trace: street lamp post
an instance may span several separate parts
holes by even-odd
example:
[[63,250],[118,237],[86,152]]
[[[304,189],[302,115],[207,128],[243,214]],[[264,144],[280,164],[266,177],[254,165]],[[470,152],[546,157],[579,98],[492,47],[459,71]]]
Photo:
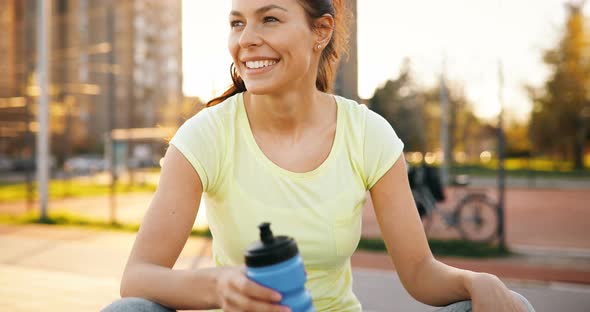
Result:
[[502,50],[501,50],[504,32],[503,27],[503,20],[502,16],[503,2],[502,0],[498,0],[498,27],[496,44],[498,48],[498,98],[500,110],[498,115],[497,134],[498,174],[497,180],[498,186],[498,205],[497,209],[498,217],[498,234],[497,232],[499,246],[502,250],[506,248],[505,226],[505,186],[506,182],[504,162],[505,160],[505,146],[504,123],[504,77],[502,59]]
[[505,205],[505,168],[504,164],[505,158],[505,147],[504,124],[504,100],[503,96],[504,82],[503,70],[501,60],[498,64],[499,86],[499,99],[500,111],[498,117],[497,135],[498,145],[497,150],[498,148],[498,234],[499,244],[502,249],[506,247],[505,235],[504,231],[505,217],[504,211]]
[[48,85],[49,81],[48,62],[49,45],[48,38],[50,37],[49,16],[51,1],[37,0],[37,7],[38,16],[37,29],[37,64],[38,80],[40,92],[38,99],[38,113],[37,115],[39,127],[37,133],[37,151],[36,156],[38,185],[39,193],[39,200],[41,212],[40,217],[42,222],[47,220],[48,193],[49,173],[49,168],[50,164],[49,159],[49,135],[49,102]]
[[[116,218],[117,206],[115,194],[116,192],[116,185],[118,180],[117,163],[116,151],[114,141],[112,137],[112,132],[116,127],[117,114],[116,97],[116,89],[115,72],[111,70],[109,74],[108,83],[108,120],[107,145],[111,177],[109,192],[110,220],[111,225],[117,223]],[[115,55],[116,51],[115,46],[115,3],[111,3],[107,12],[107,31],[108,41],[111,45],[111,49],[108,55],[108,62],[112,69],[116,64],[116,59]]]
[[450,143],[449,122],[450,117],[449,114],[449,100],[447,87],[445,77],[445,61],[443,64],[443,74],[441,74],[440,85],[439,97],[441,105],[440,135],[441,146],[443,153],[443,159],[441,171],[441,179],[444,186],[448,186],[450,183],[450,176],[449,172],[450,170],[452,157],[451,152],[452,154]]

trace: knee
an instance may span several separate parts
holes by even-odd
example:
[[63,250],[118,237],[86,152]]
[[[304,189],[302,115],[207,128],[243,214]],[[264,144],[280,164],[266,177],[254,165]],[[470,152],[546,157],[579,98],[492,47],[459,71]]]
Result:
[[[455,303],[435,311],[436,312],[471,312],[472,310],[472,305],[470,300],[466,300],[468,301],[463,301]],[[518,293],[514,291],[512,291],[513,294],[521,300],[524,304],[527,310],[527,312],[535,312],[535,310],[532,305],[525,297]]]
[[436,310],[435,312],[470,312],[472,311],[472,307],[471,300],[465,300],[467,301],[462,301],[454,303],[442,308]]
[[535,310],[530,302],[523,296],[517,292],[513,291],[512,291],[514,294],[516,296],[524,303],[526,307],[528,312],[535,312]]
[[[434,312],[472,312],[472,307],[471,300],[467,300],[465,301],[457,302],[440,309],[439,309]],[[525,297],[518,293],[514,291],[511,292],[522,301],[525,305],[527,312],[536,312],[532,305]]]
[[100,311],[103,312],[131,312],[135,311],[140,312],[174,312],[175,310],[165,307],[157,303],[150,301],[146,299],[134,297],[129,297],[117,300]]

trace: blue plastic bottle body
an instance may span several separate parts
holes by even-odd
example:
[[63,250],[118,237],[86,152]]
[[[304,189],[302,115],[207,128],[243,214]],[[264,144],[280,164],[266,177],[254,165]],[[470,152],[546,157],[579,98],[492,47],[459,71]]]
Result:
[[282,297],[280,304],[288,307],[294,312],[315,312],[309,292],[305,288],[305,283],[306,279],[304,266],[301,258],[298,254],[297,256],[277,264],[264,267],[247,267],[247,276],[252,280],[264,286],[272,289],[281,293]]

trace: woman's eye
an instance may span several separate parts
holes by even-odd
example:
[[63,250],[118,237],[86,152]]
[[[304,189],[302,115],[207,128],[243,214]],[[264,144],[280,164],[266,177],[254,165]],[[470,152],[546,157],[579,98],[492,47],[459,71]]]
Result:
[[271,16],[266,16],[268,17],[264,17],[264,21],[265,23],[268,22],[276,22],[280,21],[276,18]]
[[241,26],[244,24],[240,21],[231,21],[230,23],[230,27],[232,27],[232,28]]

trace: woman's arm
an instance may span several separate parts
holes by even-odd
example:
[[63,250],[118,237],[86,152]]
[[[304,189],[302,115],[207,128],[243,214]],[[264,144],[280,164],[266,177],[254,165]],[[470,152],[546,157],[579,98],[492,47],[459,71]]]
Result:
[[216,269],[196,270],[171,270],[186,242],[192,229],[198,210],[202,193],[201,179],[185,157],[171,144],[166,153],[157,190],[148,210],[143,220],[124,272],[120,290],[122,297],[140,297],[157,302],[176,309],[199,308],[216,308]]
[[470,281],[476,273],[451,267],[436,260],[431,253],[426,236],[409,187],[404,156],[403,153],[392,167],[373,187],[370,191],[375,211],[380,228],[389,253],[402,283],[411,296],[423,303],[435,306],[441,306],[470,298]]
[[171,270],[184,246],[192,229],[197,214],[203,187],[198,174],[189,162],[172,144],[165,156],[158,188],[147,213],[144,218],[123,275],[120,291],[122,297],[140,297],[177,310],[201,310],[221,308],[227,311],[258,311],[262,312],[279,311],[287,311],[277,303],[281,300],[281,295],[248,279],[242,267],[228,267],[192,270]]

